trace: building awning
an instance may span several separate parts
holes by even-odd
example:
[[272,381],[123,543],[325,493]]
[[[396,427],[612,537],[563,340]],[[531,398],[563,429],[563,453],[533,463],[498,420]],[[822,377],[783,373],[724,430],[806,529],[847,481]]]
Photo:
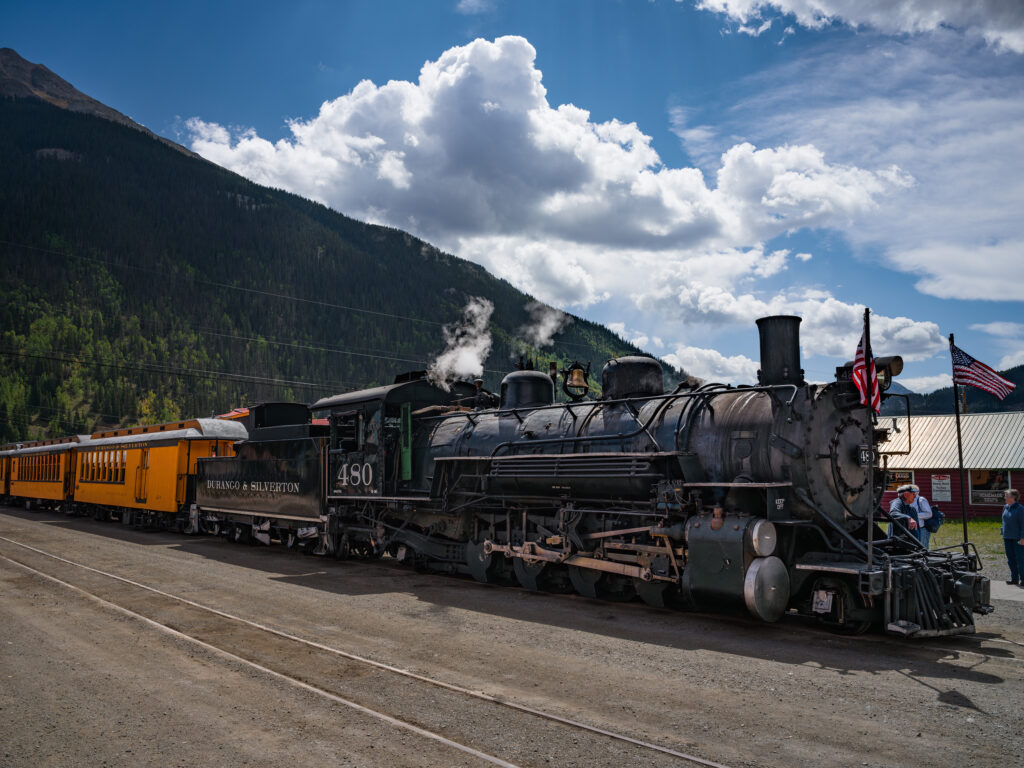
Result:
[[[961,424],[965,469],[1024,469],[1024,411],[999,413],[961,414]],[[882,453],[907,450],[910,435],[911,454],[888,457],[888,466],[893,469],[953,468],[958,466],[955,416],[949,415],[911,416],[909,432],[906,417],[896,417],[897,432],[891,432],[889,441],[879,446]],[[879,427],[892,427],[890,418],[879,419]]]

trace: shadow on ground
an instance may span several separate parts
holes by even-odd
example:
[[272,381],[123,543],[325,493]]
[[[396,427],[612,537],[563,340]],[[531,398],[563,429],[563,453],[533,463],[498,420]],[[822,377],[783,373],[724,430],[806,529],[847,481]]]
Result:
[[[484,613],[513,622],[532,622],[569,630],[598,634],[628,642],[657,645],[684,651],[709,651],[786,664],[817,666],[843,675],[897,673],[936,692],[937,701],[951,707],[979,709],[966,695],[945,685],[959,681],[992,685],[1004,684],[1004,678],[975,668],[989,658],[1013,658],[1022,638],[1007,639],[997,632],[980,632],[975,635],[914,641],[873,634],[856,637],[836,636],[802,619],[787,617],[775,624],[764,624],[738,613],[703,613],[653,609],[638,603],[609,603],[571,595],[536,594],[519,588],[480,584],[467,577],[421,574],[390,561],[332,560],[289,551],[280,546],[257,547],[232,544],[223,538],[189,537],[169,532],[136,530],[118,524],[3,507],[3,515],[144,546],[161,546],[237,567],[267,573],[269,579],[341,596],[409,594],[431,611],[461,610]],[[985,640],[995,640],[1009,647],[995,646]]]

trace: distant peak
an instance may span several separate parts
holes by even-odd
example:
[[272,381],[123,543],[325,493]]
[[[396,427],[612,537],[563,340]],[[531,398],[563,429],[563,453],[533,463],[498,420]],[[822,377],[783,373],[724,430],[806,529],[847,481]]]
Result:
[[120,112],[83,93],[42,64],[27,61],[13,49],[0,47],[0,97],[31,98],[40,100],[62,109],[91,115],[122,124],[143,132],[155,139],[189,155],[193,154],[177,143],[156,135]]

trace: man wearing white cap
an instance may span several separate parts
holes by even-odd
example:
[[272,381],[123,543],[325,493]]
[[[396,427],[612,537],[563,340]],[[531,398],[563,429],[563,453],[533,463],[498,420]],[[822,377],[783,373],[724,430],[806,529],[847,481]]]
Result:
[[[933,511],[927,500],[919,494],[919,487],[913,484],[901,485],[897,490],[897,496],[890,504],[890,517],[902,523],[910,532],[927,550],[930,546],[930,532],[927,527],[928,522],[933,517]],[[892,532],[890,525],[890,537]]]

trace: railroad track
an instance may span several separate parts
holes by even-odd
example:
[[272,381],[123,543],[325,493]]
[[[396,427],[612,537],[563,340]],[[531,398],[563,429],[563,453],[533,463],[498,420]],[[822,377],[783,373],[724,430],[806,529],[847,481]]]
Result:
[[[723,764],[622,733],[616,732],[424,675],[302,637],[218,609],[187,598],[50,552],[0,535],[0,540],[70,569],[79,576],[74,583],[7,554],[0,554],[0,558],[55,584],[78,593],[111,610],[283,682],[319,696],[400,729],[470,755],[492,765],[514,768],[545,764],[545,756],[555,756],[558,763],[569,764],[564,753],[583,735],[592,741],[588,749],[599,749],[606,764],[638,763],[648,766],[698,765],[707,768],[729,768]],[[530,734],[524,745],[509,744],[507,734]]]

